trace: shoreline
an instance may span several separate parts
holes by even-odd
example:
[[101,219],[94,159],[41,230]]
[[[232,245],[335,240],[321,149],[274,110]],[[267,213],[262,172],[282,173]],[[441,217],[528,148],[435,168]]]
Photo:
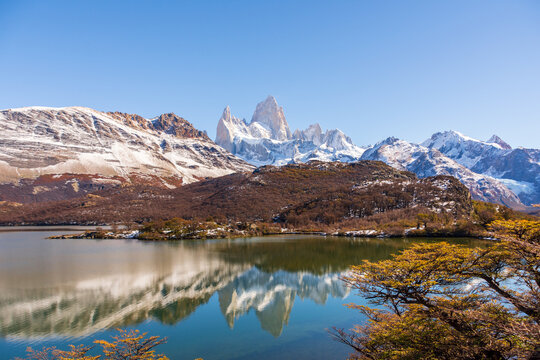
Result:
[[102,226],[92,225],[76,225],[71,224],[67,225],[0,225],[0,232],[35,231],[73,231],[96,230],[100,227],[106,230],[110,230],[111,226],[106,225]]
[[189,236],[181,238],[167,238],[163,237],[159,238],[141,238],[122,233],[118,234],[107,233],[102,235],[95,232],[88,232],[76,234],[53,235],[47,238],[54,239],[78,239],[129,240],[134,240],[146,242],[165,242],[210,240],[231,239],[258,237],[285,236],[296,235],[331,237],[356,238],[372,238],[376,239],[397,238],[467,238],[491,241],[500,241],[497,237],[492,236],[468,234],[434,234],[430,233],[414,234],[388,234],[382,233],[372,234],[361,234],[356,232],[337,232],[333,233],[319,232],[313,232],[292,231],[288,232],[270,232],[262,234],[252,233],[236,234],[232,234],[228,236]]
[[79,224],[16,225],[10,226],[0,225],[0,232],[35,231],[81,231],[80,233],[55,235],[48,237],[52,239],[131,239],[141,241],[170,241],[228,239],[262,236],[297,235],[326,236],[357,238],[468,238],[496,241],[500,240],[491,232],[473,232],[469,233],[446,231],[426,231],[424,227],[416,228],[407,228],[400,232],[389,233],[382,230],[373,229],[325,231],[306,230],[306,231],[283,228],[278,232],[276,228],[268,229],[265,224],[261,227],[253,224],[244,223],[245,227],[241,229],[236,228],[234,224],[220,225],[213,222],[213,227],[207,227],[208,223],[196,223],[201,226],[197,229],[188,229],[184,224],[181,228],[170,229],[166,227],[156,229],[153,233],[144,232],[142,225],[135,229],[129,230],[124,226]]

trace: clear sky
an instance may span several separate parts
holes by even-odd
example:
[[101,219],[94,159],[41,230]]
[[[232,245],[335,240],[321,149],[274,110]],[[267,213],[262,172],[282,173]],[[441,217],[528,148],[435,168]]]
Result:
[[34,105],[53,106],[85,106],[105,111],[117,110],[152,117],[165,112],[175,112],[214,137],[217,122],[225,106],[229,104],[234,115],[250,119],[257,102],[272,93],[283,107],[292,130],[317,122],[324,128],[341,128],[359,145],[371,144],[391,135],[419,143],[437,131],[453,129],[483,140],[495,133],[514,146],[540,147],[540,1],[499,0],[397,1],[259,1],[255,0],[237,1],[54,1],[0,0],[0,109]]

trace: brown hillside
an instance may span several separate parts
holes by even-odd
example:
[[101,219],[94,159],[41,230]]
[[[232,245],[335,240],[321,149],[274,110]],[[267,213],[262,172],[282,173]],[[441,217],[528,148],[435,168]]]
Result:
[[417,179],[413,173],[396,170],[379,161],[361,161],[356,163],[333,163],[313,162],[280,167],[264,166],[251,173],[239,173],[202,181],[171,190],[139,186],[115,188],[99,192],[99,197],[90,197],[40,204],[28,204],[14,208],[0,208],[0,223],[109,223],[117,221],[143,221],[176,217],[202,219],[211,217],[217,220],[238,221],[275,221],[296,224],[307,222],[330,224],[351,218],[362,218],[395,210],[410,209],[443,213],[456,217],[467,214],[472,210],[469,191],[454,178],[445,176]]

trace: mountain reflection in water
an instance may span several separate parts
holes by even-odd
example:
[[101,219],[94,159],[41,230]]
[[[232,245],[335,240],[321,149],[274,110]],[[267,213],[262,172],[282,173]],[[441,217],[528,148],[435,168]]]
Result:
[[236,278],[219,291],[219,298],[220,308],[231,328],[233,328],[235,319],[254,309],[259,320],[262,328],[277,337],[282,333],[283,326],[287,324],[296,295],[303,299],[308,298],[319,304],[324,304],[329,296],[345,298],[349,293],[350,289],[345,287],[339,279],[339,274],[314,275],[307,273],[293,273],[282,271],[278,271],[272,274],[262,272],[254,267]]
[[[77,337],[90,335],[100,330],[137,324],[151,318],[166,324],[174,324],[186,318],[217,293],[221,312],[231,329],[237,319],[253,310],[262,328],[276,337],[280,336],[289,319],[296,298],[307,299],[323,305],[329,297],[346,298],[350,292],[339,279],[349,266],[365,259],[375,260],[385,258],[406,245],[404,240],[364,240],[296,237],[285,237],[182,243],[149,243],[115,240],[98,241],[88,240],[43,240],[43,234],[37,233],[45,245],[42,249],[26,249],[24,253],[5,241],[0,242],[0,333],[2,337],[25,339],[59,336]],[[35,236],[36,233],[24,234],[18,236]]]

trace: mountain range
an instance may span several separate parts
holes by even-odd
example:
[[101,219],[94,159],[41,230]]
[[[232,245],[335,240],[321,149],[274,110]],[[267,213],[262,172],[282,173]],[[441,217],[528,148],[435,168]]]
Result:
[[172,113],[164,114],[149,120],[138,115],[115,112],[103,112],[81,107],[50,108],[46,107],[28,107],[0,111],[0,200],[10,200],[22,202],[45,201],[82,196],[87,193],[112,187],[139,183],[152,184],[159,187],[172,188],[208,177],[214,177],[254,168],[217,145],[203,132],[195,128],[186,120]]
[[250,172],[258,166],[303,163],[313,160],[351,162],[366,160],[380,160],[398,169],[412,172],[421,178],[438,175],[452,175],[468,187],[474,199],[497,203],[520,209],[540,202],[540,149],[513,148],[495,134],[487,141],[476,140],[455,131],[438,132],[419,145],[392,137],[368,147],[356,146],[348,135],[337,129],[323,130],[319,124],[314,124],[303,130],[291,131],[283,110],[274,97],[270,96],[257,105],[250,121],[236,117],[227,105],[218,122],[215,143],[186,120],[172,113],[164,114],[148,119],[138,115],[118,112],[104,112],[82,107],[53,108],[49,107],[30,107],[0,111],[0,201],[31,203],[82,197],[88,194],[113,188],[142,184],[171,189],[204,179],[235,173]]
[[350,138],[338,129],[323,131],[317,123],[304,130],[291,131],[285,118],[283,109],[272,96],[258,104],[250,122],[232,115],[229,107],[226,107],[217,125],[216,143],[237,156],[254,165],[282,165],[288,163],[305,162],[311,160],[352,162],[362,160],[380,160],[396,168],[413,172],[420,177],[439,175],[450,175],[457,178],[468,187],[474,199],[503,204],[514,208],[523,209],[527,205],[540,203],[540,150],[520,148],[514,149],[495,134],[487,141],[476,140],[455,131],[438,132],[420,145],[390,137],[372,146],[362,147],[355,145]]
[[351,139],[338,129],[330,130],[323,132],[318,124],[312,125],[305,130],[297,130],[292,134],[284,115],[283,108],[278,105],[274,97],[270,96],[257,106],[249,124],[245,119],[240,119],[232,115],[229,106],[226,107],[218,123],[216,134],[216,143],[232,153],[254,165],[283,165],[288,163],[305,162],[311,160],[334,161],[357,161],[365,150],[353,144]]
[[484,142],[466,136],[454,131],[448,131],[435,134],[421,145],[431,149],[435,149],[475,173],[480,174],[486,178],[490,177],[503,184],[517,195],[523,203],[528,205],[540,203],[540,149],[513,148],[494,134],[488,141]]

